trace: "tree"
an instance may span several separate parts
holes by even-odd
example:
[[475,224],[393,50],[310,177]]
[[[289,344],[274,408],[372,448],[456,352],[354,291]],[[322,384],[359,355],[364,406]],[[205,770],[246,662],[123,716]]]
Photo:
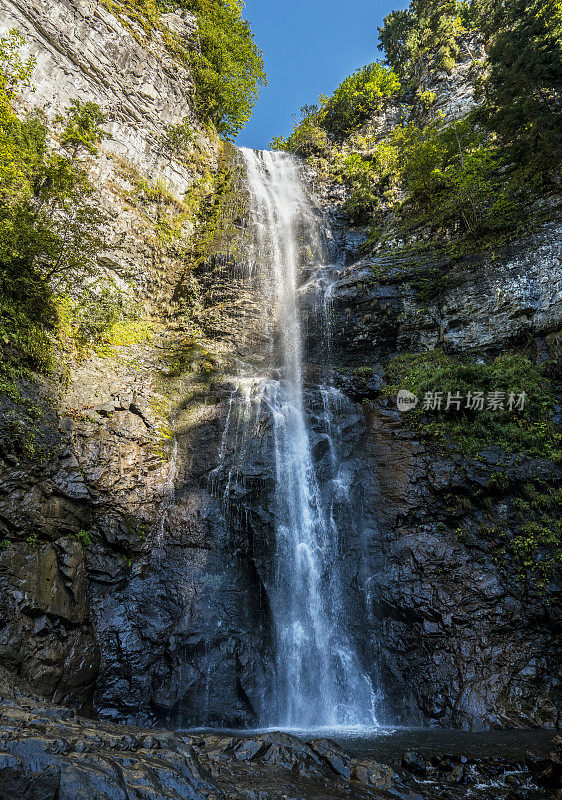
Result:
[[467,31],[463,23],[467,17],[467,4],[453,0],[412,0],[407,10],[392,11],[385,17],[383,26],[379,28],[379,44],[385,52],[387,61],[402,79],[410,79],[415,72],[419,57],[423,54],[436,55],[438,66],[450,72],[459,53],[459,36]]
[[562,153],[562,5],[559,0],[503,0],[483,9],[484,25],[492,36],[489,54],[490,69],[484,84],[484,104],[480,117],[490,129],[497,133],[510,158],[525,164],[529,172],[547,172],[559,166]]
[[24,62],[19,51],[25,42],[24,37],[15,29],[11,29],[7,37],[0,37],[0,98],[4,104],[8,100],[12,99],[17,90],[22,86],[30,86],[32,75],[36,62],[35,56]]
[[336,137],[344,137],[357,127],[374,111],[382,107],[382,103],[400,90],[400,83],[395,73],[390,69],[377,62],[373,62],[359,69],[343,81],[337,88],[332,96],[324,102],[318,118],[322,126],[330,133]]
[[20,120],[11,108],[11,101],[20,86],[30,83],[33,61],[23,62],[17,51],[23,40],[14,32],[0,40],[0,192],[0,298],[3,304],[12,302],[20,315],[27,315],[32,324],[53,325],[56,317],[51,300],[53,281],[79,281],[90,269],[101,244],[101,215],[91,200],[94,189],[78,157],[79,152],[93,153],[103,133],[98,126],[105,120],[103,114],[95,104],[75,101],[60,122],[63,127],[61,142],[69,152],[65,155],[48,148],[48,129],[45,118],[36,113]]
[[300,117],[296,118],[296,123],[292,132],[288,137],[275,137],[270,144],[271,148],[277,150],[286,150],[305,157],[316,156],[328,156],[330,147],[326,131],[319,123],[319,105],[308,105],[301,108]]
[[200,115],[213,121],[219,133],[229,139],[234,138],[249,119],[261,88],[267,84],[267,77],[264,70],[262,54],[255,43],[249,23],[242,16],[243,3],[239,0],[179,0],[178,4],[197,15],[201,49],[199,53],[192,53],[190,57],[194,75],[196,89],[195,100]]

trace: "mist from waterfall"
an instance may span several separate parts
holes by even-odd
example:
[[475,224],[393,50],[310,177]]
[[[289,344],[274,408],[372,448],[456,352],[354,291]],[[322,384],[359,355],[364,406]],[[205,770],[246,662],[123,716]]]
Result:
[[[247,168],[253,245],[249,256],[262,281],[264,296],[271,305],[272,332],[269,374],[246,382],[246,404],[248,409],[265,402],[273,420],[275,461],[275,577],[270,599],[275,645],[275,681],[265,705],[265,724],[297,728],[375,725],[375,690],[361,663],[349,632],[349,623],[342,596],[339,565],[341,538],[331,508],[330,493],[345,491],[341,477],[334,473],[320,483],[311,450],[303,377],[303,339],[299,309],[299,283],[305,270],[309,274],[315,268],[321,268],[327,256],[317,209],[313,205],[302,176],[300,162],[288,154],[243,149],[242,154]],[[332,404],[341,403],[339,391],[329,386],[314,387],[321,395],[331,449],[335,447],[331,434]]]

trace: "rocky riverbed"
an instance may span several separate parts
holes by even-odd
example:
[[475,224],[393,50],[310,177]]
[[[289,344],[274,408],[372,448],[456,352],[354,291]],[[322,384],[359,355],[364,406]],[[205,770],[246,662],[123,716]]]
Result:
[[317,735],[298,736],[285,732],[260,732],[151,729],[101,722],[77,716],[73,710],[46,702],[29,690],[24,693],[4,670],[0,678],[0,795],[3,800],[175,800],[321,800],[352,798],[359,800],[425,800],[473,798],[484,800],[543,800],[562,796],[561,739],[541,731],[519,731],[472,734],[446,731],[384,730],[372,736],[345,736],[337,741]]

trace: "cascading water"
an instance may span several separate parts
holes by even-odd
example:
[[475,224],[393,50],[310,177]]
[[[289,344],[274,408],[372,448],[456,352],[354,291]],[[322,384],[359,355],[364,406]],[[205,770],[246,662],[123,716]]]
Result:
[[[257,420],[264,404],[272,418],[275,462],[275,533],[274,578],[270,599],[275,639],[275,681],[264,703],[263,722],[270,725],[301,728],[375,725],[375,691],[363,668],[349,629],[339,568],[340,534],[333,514],[334,503],[341,503],[346,491],[346,478],[337,472],[332,418],[343,397],[331,386],[305,386],[303,378],[303,340],[299,307],[299,280],[304,272],[321,271],[326,256],[319,216],[305,187],[299,162],[288,154],[245,150],[241,151],[246,164],[250,202],[251,239],[250,258],[254,275],[259,273],[272,324],[271,349],[267,373],[243,379],[239,383],[238,400],[242,410],[233,424],[230,410],[225,436],[236,436],[243,448],[250,433],[239,420]],[[307,400],[316,394],[330,451],[331,474],[318,476],[311,446]],[[231,470],[227,483],[227,494],[234,478]]]

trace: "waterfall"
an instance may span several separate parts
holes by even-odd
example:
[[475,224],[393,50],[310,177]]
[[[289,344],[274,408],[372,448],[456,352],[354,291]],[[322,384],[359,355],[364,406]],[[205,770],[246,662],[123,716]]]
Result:
[[[303,340],[299,310],[299,282],[305,269],[309,274],[322,266],[326,256],[319,216],[306,188],[298,161],[288,154],[243,149],[247,170],[254,244],[249,254],[255,269],[262,277],[264,295],[272,309],[273,330],[269,374],[257,378],[259,401],[266,404],[273,420],[275,465],[275,579],[270,599],[275,638],[275,681],[263,722],[294,728],[329,727],[376,724],[374,686],[363,668],[351,637],[342,592],[339,566],[340,534],[332,513],[330,495],[342,491],[342,477],[333,473],[321,487],[311,450],[303,376]],[[314,387],[321,394],[330,447],[333,452],[331,416],[335,397],[337,407],[339,392],[332,387]]]

